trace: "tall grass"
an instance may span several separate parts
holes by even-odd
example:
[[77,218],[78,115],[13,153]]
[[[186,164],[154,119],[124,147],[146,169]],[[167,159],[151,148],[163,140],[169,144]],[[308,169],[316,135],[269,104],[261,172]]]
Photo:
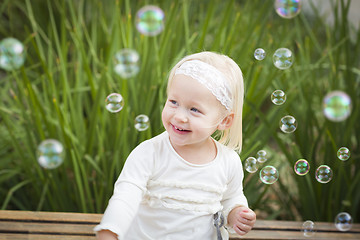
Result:
[[[15,37],[24,42],[28,52],[26,62],[21,69],[10,72],[1,71],[0,140],[0,196],[2,209],[17,209],[92,212],[103,212],[112,191],[114,182],[120,172],[128,154],[138,143],[163,131],[160,115],[165,96],[167,75],[172,66],[184,55],[204,50],[216,51],[229,55],[241,66],[245,77],[246,95],[244,110],[244,145],[240,155],[243,160],[265,148],[271,157],[266,164],[276,165],[280,172],[279,181],[272,185],[264,185],[259,181],[258,174],[245,173],[245,192],[252,208],[258,211],[260,217],[280,219],[304,219],[332,221],[337,212],[348,211],[358,222],[360,201],[359,124],[359,49],[360,30],[356,31],[355,40],[350,38],[351,25],[347,21],[348,5],[343,0],[334,5],[335,27],[327,26],[313,7],[313,15],[302,13],[294,19],[282,19],[274,11],[272,1],[160,1],[97,1],[93,0],[65,1],[16,0],[4,2],[0,7],[1,18],[0,37]],[[328,92],[338,89],[348,92],[352,100],[353,110],[349,119],[339,123],[330,122],[322,114],[322,99]],[[166,15],[164,32],[154,37],[147,37],[136,31],[134,18],[137,10],[147,4],[154,4],[162,8]],[[44,170],[37,164],[36,151],[38,144],[46,138],[55,138],[62,142],[66,150],[65,162],[56,170]],[[137,50],[141,58],[140,73],[131,79],[123,79],[113,72],[113,55],[122,48],[132,48]],[[295,56],[294,66],[287,70],[279,70],[272,65],[272,53],[282,46],[292,50]],[[113,92],[121,93],[125,101],[125,108],[117,114],[107,112],[104,105],[105,96]],[[329,184],[319,184],[314,177],[315,169],[322,164],[327,164],[334,170],[334,178]],[[298,129],[292,134],[284,134],[279,129],[279,119],[288,113],[298,120]],[[147,114],[151,120],[150,129],[144,132],[135,131],[133,120],[139,114]],[[310,173],[302,177],[295,175],[293,165],[298,158],[306,158],[311,166]],[[276,88],[286,91],[288,101],[282,106],[272,105],[270,95]],[[351,151],[351,158],[346,162],[339,161],[336,156],[337,148],[347,146]],[[267,50],[267,57],[262,61],[256,61],[252,54],[258,46]]]

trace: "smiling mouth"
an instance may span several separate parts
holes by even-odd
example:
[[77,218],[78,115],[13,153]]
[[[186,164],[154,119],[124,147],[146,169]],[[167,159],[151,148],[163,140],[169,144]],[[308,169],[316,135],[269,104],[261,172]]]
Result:
[[190,132],[190,130],[188,130],[176,127],[176,126],[171,124],[176,131],[185,132]]

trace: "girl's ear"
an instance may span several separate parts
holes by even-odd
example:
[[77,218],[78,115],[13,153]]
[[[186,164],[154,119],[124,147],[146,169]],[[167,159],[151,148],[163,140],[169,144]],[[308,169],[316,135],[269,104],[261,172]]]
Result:
[[219,124],[217,129],[220,130],[225,130],[229,128],[230,128],[233,123],[235,115],[234,112],[229,113],[223,120],[222,120],[220,124]]

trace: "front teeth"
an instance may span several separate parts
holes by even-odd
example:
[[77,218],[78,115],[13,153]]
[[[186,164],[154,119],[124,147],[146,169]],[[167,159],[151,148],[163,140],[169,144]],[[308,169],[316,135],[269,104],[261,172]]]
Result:
[[178,127],[174,126],[176,130],[183,131],[184,131],[184,129],[176,128]]

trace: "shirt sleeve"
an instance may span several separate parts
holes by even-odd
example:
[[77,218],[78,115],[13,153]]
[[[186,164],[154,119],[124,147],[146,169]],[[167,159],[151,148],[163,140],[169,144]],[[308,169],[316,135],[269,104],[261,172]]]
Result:
[[[228,215],[232,209],[239,206],[243,206],[248,207],[248,203],[246,198],[243,192],[243,181],[244,175],[241,161],[238,155],[234,151],[234,153],[231,157],[231,163],[228,167],[229,176],[229,180],[226,191],[225,191],[222,203],[223,207],[223,211],[225,223],[227,224]],[[226,227],[231,227],[230,225]]]
[[152,171],[154,164],[153,149],[150,144],[144,142],[133,150],[127,159],[121,173],[114,186],[114,191],[112,196],[110,199],[101,221],[94,229],[95,232],[102,230],[109,230],[117,234],[119,240],[123,239],[133,219],[136,214],[145,192],[147,183]]

